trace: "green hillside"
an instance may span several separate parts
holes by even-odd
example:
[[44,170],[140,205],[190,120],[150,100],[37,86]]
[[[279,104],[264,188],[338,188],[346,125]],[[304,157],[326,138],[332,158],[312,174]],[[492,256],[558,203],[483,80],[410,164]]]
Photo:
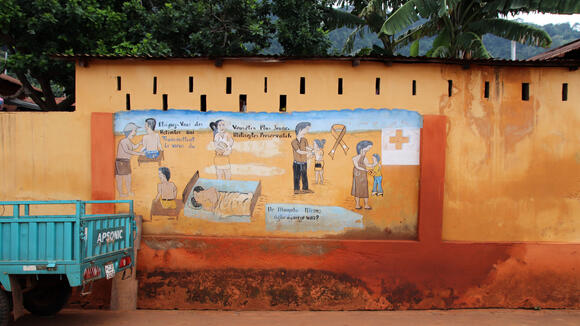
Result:
[[[563,24],[550,24],[542,26],[534,25],[543,29],[549,34],[552,39],[552,44],[549,49],[557,47],[580,38],[580,23],[573,26],[565,23]],[[488,34],[483,37],[485,46],[494,58],[503,59],[509,59],[511,48],[510,41]],[[329,33],[329,37],[332,43],[331,54],[337,54],[341,53],[343,45],[352,30],[347,28],[340,28]],[[525,59],[549,50],[544,48],[538,47],[527,46],[517,43],[517,59]],[[354,50],[352,54],[363,48],[370,47],[374,44],[381,44],[375,34],[369,33],[356,39]],[[421,39],[420,44],[420,55],[424,55],[430,47],[434,37]],[[403,55],[409,55],[409,46],[398,50],[396,54]]]

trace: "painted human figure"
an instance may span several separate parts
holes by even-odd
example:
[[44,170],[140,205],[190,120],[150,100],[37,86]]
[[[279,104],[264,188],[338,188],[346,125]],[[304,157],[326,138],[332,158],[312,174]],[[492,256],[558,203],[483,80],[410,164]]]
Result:
[[175,209],[176,207],[177,189],[176,185],[172,182],[170,182],[171,174],[169,168],[165,167],[161,167],[159,170],[159,176],[160,182],[157,186],[157,195],[155,199],[160,201],[162,207],[166,209]]
[[[307,162],[308,154],[312,153],[312,147],[311,149],[305,136],[309,131],[311,126],[310,122],[300,122],[295,127],[296,138],[292,140],[291,144],[293,151],[293,169],[294,191],[295,194],[313,193],[313,191],[308,188],[307,167]],[[302,190],[300,190],[300,181],[302,181]]]
[[381,163],[380,165],[381,159],[381,158],[379,154],[375,153],[374,155],[373,153],[373,163],[376,165],[369,171],[373,178],[373,183],[372,194],[370,195],[383,196],[382,180]]
[[326,139],[315,139],[313,142],[313,151],[315,163],[314,167],[315,173],[315,184],[324,184],[324,146],[326,142]]
[[378,164],[373,161],[371,164],[367,159],[365,155],[372,147],[373,143],[367,140],[363,140],[356,145],[357,155],[353,157],[353,180],[351,193],[355,198],[356,209],[361,209],[360,201],[361,197],[364,201],[364,208],[370,210],[371,208],[368,201],[369,197],[369,193],[367,175],[367,169],[372,169]]
[[230,180],[231,178],[231,168],[229,156],[232,152],[234,141],[233,137],[228,133],[226,131],[226,124],[224,120],[219,120],[210,123],[210,128],[212,129],[214,136],[214,142],[215,152],[214,163],[216,171],[217,179]]
[[156,159],[159,155],[162,150],[163,150],[159,134],[155,132],[156,124],[156,120],[153,118],[149,118],[145,120],[145,127],[146,133],[143,137],[141,142],[143,146],[142,150],[147,158],[152,159]]
[[216,188],[212,187],[205,189],[201,186],[196,186],[193,190],[193,194],[191,200],[192,206],[196,209],[203,209],[209,211],[214,211],[217,206],[219,198],[219,193]]
[[[121,139],[118,145],[115,166],[115,176],[117,185],[117,189],[121,197],[125,197],[128,195],[134,195],[131,186],[131,165],[130,160],[133,155],[137,156],[146,154],[136,151],[140,144],[134,144],[132,140],[136,133],[136,131],[139,127],[133,123],[128,123],[123,130],[125,137]],[[124,182],[127,193],[123,193],[123,180]]]

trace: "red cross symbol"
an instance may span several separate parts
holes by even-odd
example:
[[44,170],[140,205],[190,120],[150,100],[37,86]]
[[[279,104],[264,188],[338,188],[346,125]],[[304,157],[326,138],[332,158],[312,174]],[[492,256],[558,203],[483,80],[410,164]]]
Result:
[[403,132],[401,129],[397,129],[399,130],[396,130],[396,136],[392,137],[389,138],[389,143],[394,143],[397,150],[401,150],[403,146],[404,143],[409,143],[409,137],[403,137]]

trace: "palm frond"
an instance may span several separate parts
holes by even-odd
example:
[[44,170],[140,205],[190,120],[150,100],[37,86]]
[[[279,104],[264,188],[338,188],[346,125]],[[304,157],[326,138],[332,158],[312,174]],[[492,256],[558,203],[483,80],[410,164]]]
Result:
[[441,46],[434,48],[428,51],[426,55],[430,57],[442,58],[446,58],[451,56],[450,50],[448,46],[444,45],[441,45]]
[[408,30],[397,37],[394,41],[394,45],[398,47],[400,46],[404,46],[414,41],[423,37],[429,37],[437,34],[437,21],[427,21],[427,22],[414,28]]
[[364,19],[370,30],[375,33],[379,33],[382,26],[387,16],[388,7],[384,0],[369,0],[364,8],[360,12],[359,17]]
[[547,47],[551,44],[551,39],[548,33],[541,29],[526,24],[499,18],[495,18],[493,19],[488,19],[480,20],[469,25],[469,29],[479,34],[490,33],[503,38],[516,41],[527,45]]
[[386,19],[381,28],[379,34],[380,35],[382,34],[393,35],[401,31],[411,24],[419,20],[420,18],[415,4],[423,1],[419,0],[410,0],[394,12]]
[[382,0],[370,0],[367,5],[363,8],[360,14],[361,17],[365,17],[370,15],[377,14],[384,17],[386,14],[385,7]]
[[[416,2],[416,7],[417,11],[420,17],[426,18],[433,17],[442,17],[438,15],[440,11],[442,12],[444,11],[447,12],[445,9],[446,7],[442,6],[441,2],[437,0],[421,0]],[[447,4],[451,1],[459,1],[457,0],[447,0]],[[443,11],[441,9],[442,7]]]
[[446,27],[439,31],[439,32],[437,36],[433,41],[432,46],[432,48],[437,48],[441,46],[449,46],[449,45],[451,41],[451,37],[449,29]]
[[476,33],[470,32],[465,32],[458,35],[456,41],[456,46],[458,49],[471,56],[471,58],[490,58],[491,56],[485,47],[481,38]]
[[417,39],[411,44],[410,49],[410,55],[411,57],[415,57],[419,55],[419,40]]
[[361,18],[355,15],[343,10],[332,8],[325,8],[325,17],[324,22],[326,27],[330,30],[336,29],[342,27],[347,27],[351,28],[366,24],[365,23],[364,19]]
[[447,0],[441,0],[439,5],[438,12],[437,10],[438,17],[441,17],[448,14],[449,13],[447,4]]
[[359,26],[353,30],[349,35],[346,40],[342,50],[343,55],[344,54],[350,54],[352,51],[354,47],[354,43],[358,35],[360,37],[364,36],[365,28],[364,26]]

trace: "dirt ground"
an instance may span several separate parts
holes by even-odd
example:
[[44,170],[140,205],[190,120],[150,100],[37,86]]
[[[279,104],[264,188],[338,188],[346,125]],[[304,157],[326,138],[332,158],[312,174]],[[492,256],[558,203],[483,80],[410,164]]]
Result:
[[53,317],[36,317],[28,314],[17,321],[14,326],[39,325],[49,326],[54,325],[80,326],[93,325],[138,325],[142,326],[165,325],[204,325],[208,326],[219,325],[254,326],[267,325],[271,326],[280,325],[467,325],[471,326],[488,325],[539,325],[543,326],[564,325],[576,326],[580,324],[580,310],[544,310],[538,311],[528,310],[486,309],[481,310],[419,311],[364,311],[342,312],[315,312],[311,311],[279,312],[179,311],[140,310],[125,312],[98,310],[65,310]]

